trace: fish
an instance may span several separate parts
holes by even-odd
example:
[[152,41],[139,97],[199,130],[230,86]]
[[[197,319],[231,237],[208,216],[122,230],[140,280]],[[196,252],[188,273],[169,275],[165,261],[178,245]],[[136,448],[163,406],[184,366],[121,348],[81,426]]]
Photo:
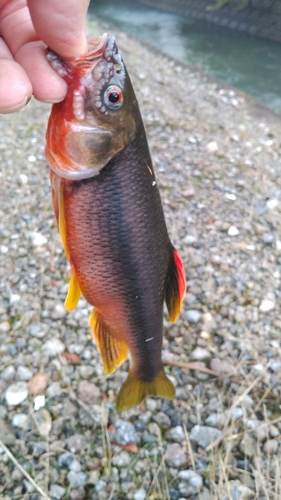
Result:
[[94,340],[101,356],[105,373],[111,374],[130,356],[130,364],[128,376],[117,395],[116,408],[119,413],[139,404],[148,396],[173,399],[175,395],[174,386],[165,373],[161,359],[163,332],[164,302],[166,303],[170,319],[174,323],[179,314],[186,288],[186,279],[182,259],[169,239],[159,192],[140,111],[130,78],[113,36],[104,35],[88,39],[88,52],[78,57],[61,60],[57,54],[49,50],[48,59],[51,65],[68,84],[68,93],[63,101],[53,105],[49,119],[46,136],[46,159],[49,166],[54,210],[64,250],[70,265],[70,280],[65,306],[68,311],[74,310],[82,294],[93,308],[89,321]]

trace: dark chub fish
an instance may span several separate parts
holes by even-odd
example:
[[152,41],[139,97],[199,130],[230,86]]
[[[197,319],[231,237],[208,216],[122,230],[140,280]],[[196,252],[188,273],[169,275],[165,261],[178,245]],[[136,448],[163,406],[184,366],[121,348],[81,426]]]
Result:
[[53,105],[47,132],[46,156],[50,169],[54,209],[66,255],[71,265],[70,285],[65,304],[69,311],[75,308],[82,293],[94,309],[90,317],[90,326],[102,359],[105,372],[110,375],[131,353],[131,364],[128,377],[118,394],[116,406],[119,412],[140,403],[147,396],[174,397],[174,387],[164,373],[161,358],[163,323],[163,302],[166,301],[171,321],[175,322],[179,313],[186,286],[184,270],[180,256],[172,245],[167,232],[159,193],[155,178],[143,124],[135,95],[124,64],[116,46],[114,37],[103,36],[89,40],[89,52],[81,57],[62,61],[53,53],[49,52],[49,61],[70,86],[64,102]]

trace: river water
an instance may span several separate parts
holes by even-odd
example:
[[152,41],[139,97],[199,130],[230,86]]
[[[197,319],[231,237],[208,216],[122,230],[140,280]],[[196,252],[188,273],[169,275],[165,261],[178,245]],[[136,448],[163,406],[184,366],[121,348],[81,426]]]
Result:
[[90,12],[128,33],[174,57],[190,64],[200,66],[203,71],[250,94],[259,101],[281,114],[281,44],[257,38],[241,33],[198,21],[184,18],[176,15],[149,8],[128,0],[94,0],[90,7]]

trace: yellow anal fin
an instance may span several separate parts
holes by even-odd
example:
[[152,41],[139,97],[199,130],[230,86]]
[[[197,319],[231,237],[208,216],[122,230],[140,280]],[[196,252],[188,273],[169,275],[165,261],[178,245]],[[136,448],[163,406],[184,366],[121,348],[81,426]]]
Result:
[[120,412],[131,408],[141,403],[145,398],[150,396],[155,397],[161,397],[169,399],[173,399],[175,396],[175,390],[173,385],[166,375],[163,368],[162,369],[154,380],[150,382],[143,382],[137,379],[133,373],[129,373],[128,377],[122,386],[117,397],[116,406],[117,411]]
[[96,311],[92,310],[89,321],[93,336],[96,342],[99,351],[101,355],[103,364],[104,370],[106,374],[110,374],[114,372],[116,368],[122,364],[127,358],[128,351],[128,347],[125,341],[114,338]]
[[172,323],[175,323],[179,314],[186,289],[186,280],[185,273],[182,261],[180,256],[178,252],[173,248],[169,267],[168,271],[165,294],[165,299],[169,314],[170,319]]
[[71,275],[69,284],[68,293],[65,302],[65,308],[69,311],[73,310],[76,307],[79,300],[82,294],[79,285],[76,274],[74,269],[72,267],[71,271]]
[[66,226],[65,212],[64,203],[64,187],[62,181],[60,181],[59,188],[58,199],[59,197],[58,210],[59,210],[58,217],[58,225],[61,238],[64,249],[67,259],[69,259],[69,253],[67,245]]

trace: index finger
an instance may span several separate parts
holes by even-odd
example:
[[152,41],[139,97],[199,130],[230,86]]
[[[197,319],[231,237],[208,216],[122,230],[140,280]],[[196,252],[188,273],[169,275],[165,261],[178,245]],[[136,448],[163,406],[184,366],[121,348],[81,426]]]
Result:
[[86,17],[90,0],[27,0],[28,5],[33,25],[37,35],[45,44],[62,57],[75,57],[87,52],[87,44],[85,31]]

